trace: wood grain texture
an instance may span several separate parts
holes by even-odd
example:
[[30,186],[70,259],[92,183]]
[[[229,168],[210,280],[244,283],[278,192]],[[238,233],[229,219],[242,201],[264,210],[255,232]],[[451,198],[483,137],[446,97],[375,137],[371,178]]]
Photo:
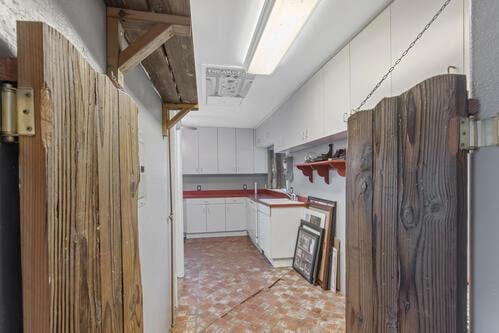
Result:
[[[455,75],[443,75],[426,80],[400,96],[384,100],[373,110],[357,113],[349,119],[349,145],[347,183],[347,327],[350,332],[466,332],[466,251],[466,154],[459,150],[459,119],[466,114],[466,77]],[[357,195],[359,179],[372,179],[373,193],[372,198]],[[370,136],[373,143],[372,159],[373,169],[364,164],[364,153],[367,148]],[[372,126],[359,131],[372,118]],[[369,189],[369,181],[359,187]],[[362,268],[372,267],[371,272]],[[365,256],[359,255],[363,248]],[[357,136],[365,137],[363,142]],[[371,206],[372,214],[367,213]]]
[[143,331],[142,294],[138,240],[137,212],[138,187],[140,174],[138,156],[138,125],[137,123],[138,111],[137,107],[126,93],[120,92],[118,96],[120,113],[119,116],[119,133],[120,147],[119,151],[121,195],[122,246],[123,266],[123,285],[126,286],[123,290],[124,332],[139,332]]
[[[142,326],[132,326],[126,319],[126,290],[134,289],[136,298],[141,299],[140,276],[129,286],[124,278],[123,256],[135,256],[133,263],[136,267],[126,270],[140,270],[137,241],[129,232],[136,232],[137,214],[129,214],[123,218],[122,207],[132,207],[134,198],[124,198],[122,175],[138,162],[138,152],[129,148],[136,133],[137,109],[132,100],[117,90],[107,77],[94,71],[75,48],[58,32],[44,24],[21,22],[18,26],[20,44],[27,39],[30,43],[29,47],[30,57],[23,56],[20,68],[39,75],[39,85],[34,84],[37,136],[21,138],[20,159],[23,170],[21,177],[21,196],[29,198],[31,202],[23,201],[25,216],[21,216],[21,225],[24,230],[31,230],[31,235],[23,235],[23,277],[25,324],[25,332],[124,332],[126,327],[134,327],[134,332],[142,332]],[[28,39],[29,35],[35,35],[41,53],[40,57],[33,58],[33,40]],[[128,162],[124,165],[121,159],[124,148],[128,153]],[[134,312],[141,313],[142,303],[138,303]],[[126,124],[120,126],[121,117],[127,118]],[[125,230],[130,241],[123,243]],[[24,72],[19,74],[23,79],[30,76]],[[28,287],[36,284],[36,291]],[[33,252],[33,245],[37,245],[37,251]]]
[[20,189],[21,256],[22,260],[23,310],[23,327],[25,332],[49,332],[50,307],[48,306],[49,294],[49,276],[47,228],[46,218],[47,214],[46,197],[47,184],[46,179],[46,168],[45,149],[41,133],[42,126],[41,91],[44,86],[44,75],[43,66],[44,60],[42,23],[18,22],[17,27],[18,53],[18,63],[22,64],[18,69],[18,85],[27,86],[34,88],[35,122],[35,128],[37,135],[33,137],[20,137],[19,142]]
[[0,81],[6,81],[17,82],[17,59],[15,58],[0,58]]
[[125,73],[132,68],[138,65],[147,57],[173,36],[172,26],[170,25],[160,23],[155,25],[147,32],[121,52],[119,58],[119,65],[121,70]]
[[[172,103],[197,103],[197,94],[194,57],[192,36],[175,36],[145,59],[142,64],[162,98],[163,102]],[[190,17],[190,4],[188,0],[156,0],[152,1],[140,0],[105,0],[106,5],[109,6],[141,11],[150,11],[158,13]],[[129,43],[133,43],[146,33],[151,28],[151,23],[123,18],[121,21],[124,28],[126,37]]]
[[348,152],[346,190],[347,216],[346,235],[347,239],[346,248],[347,263],[346,268],[346,295],[348,295],[346,305],[346,319],[349,332],[375,332],[374,312],[375,308],[373,273],[374,263],[372,254],[373,186],[373,140],[372,136],[373,126],[373,111],[358,112],[350,118],[348,124]]

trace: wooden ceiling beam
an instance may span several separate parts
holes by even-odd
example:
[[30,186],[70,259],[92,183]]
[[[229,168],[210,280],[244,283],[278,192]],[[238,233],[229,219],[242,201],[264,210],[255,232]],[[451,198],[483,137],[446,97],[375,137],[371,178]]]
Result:
[[17,82],[17,58],[0,58],[0,81],[4,81]]
[[123,30],[119,19],[115,18],[111,18],[107,17],[107,28],[106,53],[107,59],[106,72],[108,77],[109,77],[116,87],[121,88],[123,87],[123,74],[119,67],[119,58],[121,50],[120,45],[120,38],[123,34]]
[[188,103],[163,103],[163,110],[181,110],[186,108],[190,108],[191,111],[196,111],[199,109],[198,104]]
[[107,16],[114,18],[139,21],[154,23],[160,23],[167,24],[176,25],[191,26],[191,19],[189,16],[185,16],[166,14],[152,12],[118,8],[112,7],[107,7]]

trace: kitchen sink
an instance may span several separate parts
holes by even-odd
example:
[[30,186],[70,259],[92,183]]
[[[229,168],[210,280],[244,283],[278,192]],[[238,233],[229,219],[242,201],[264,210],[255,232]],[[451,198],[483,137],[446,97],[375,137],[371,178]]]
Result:
[[294,201],[286,198],[273,198],[271,199],[259,199],[260,202],[270,205],[303,205],[303,203],[298,201]]

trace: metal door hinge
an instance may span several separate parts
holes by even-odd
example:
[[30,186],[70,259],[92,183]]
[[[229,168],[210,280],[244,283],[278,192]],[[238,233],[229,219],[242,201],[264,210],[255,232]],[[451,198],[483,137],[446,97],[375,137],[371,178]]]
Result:
[[499,146],[499,115],[484,119],[478,119],[474,116],[466,117],[461,118],[460,127],[460,149],[468,151],[490,146]]
[[33,88],[21,87],[16,88],[11,84],[5,83],[2,84],[0,89],[1,93],[1,115],[0,124],[1,122],[0,134],[5,142],[15,142],[15,138],[19,136],[31,136],[35,135],[34,105]]

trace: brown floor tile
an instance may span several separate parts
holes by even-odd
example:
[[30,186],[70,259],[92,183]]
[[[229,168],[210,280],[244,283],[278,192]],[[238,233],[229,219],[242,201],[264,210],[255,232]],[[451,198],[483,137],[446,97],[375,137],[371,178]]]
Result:
[[179,305],[177,311],[176,324],[171,332],[214,332],[218,333],[257,332],[301,332],[305,333],[336,332],[344,332],[345,320],[344,321],[345,300],[342,295],[323,290],[319,287],[311,285],[293,270],[289,268],[274,269],[256,249],[247,237],[232,237],[230,238],[218,238],[187,240],[185,244],[185,277],[179,281]]

